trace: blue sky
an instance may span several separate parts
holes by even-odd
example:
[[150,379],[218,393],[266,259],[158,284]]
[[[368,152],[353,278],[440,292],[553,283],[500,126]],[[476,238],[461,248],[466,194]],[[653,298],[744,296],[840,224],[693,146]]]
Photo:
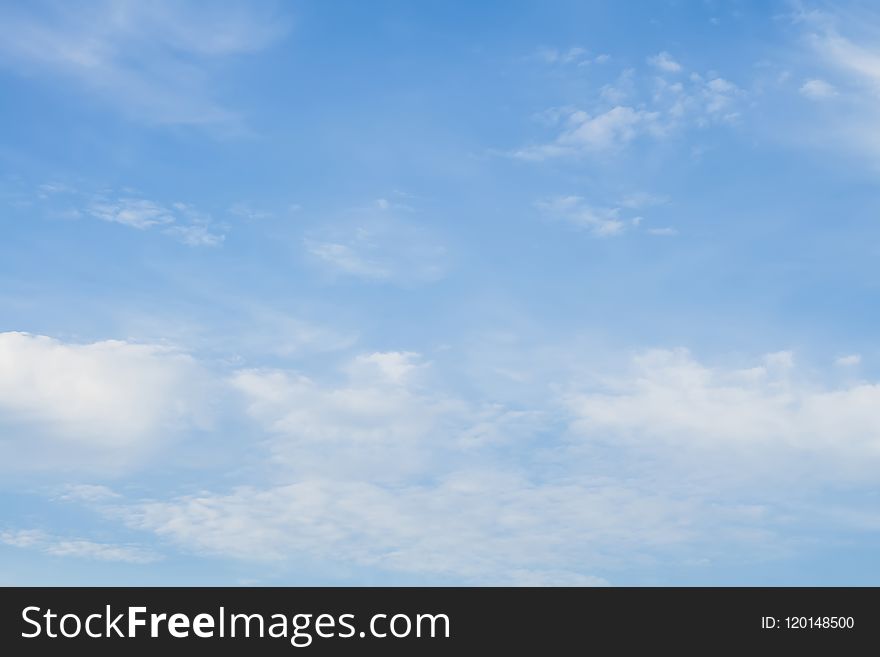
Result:
[[747,2],[92,2],[0,3],[0,584],[868,584],[879,585],[880,350],[877,346],[880,160],[880,15],[869,3]]

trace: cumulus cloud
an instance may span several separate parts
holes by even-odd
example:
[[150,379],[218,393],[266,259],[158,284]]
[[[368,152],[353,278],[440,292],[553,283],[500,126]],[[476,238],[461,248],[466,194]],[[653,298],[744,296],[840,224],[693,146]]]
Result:
[[880,455],[880,384],[857,383],[838,388],[821,387],[798,369],[789,351],[768,355],[756,366],[741,369],[704,366],[685,350],[651,350],[634,357],[629,374],[604,380],[597,391],[572,393],[567,402],[574,416],[572,431],[586,442],[615,440],[619,446],[668,459],[691,458],[706,469],[722,467],[726,476],[747,478],[756,474],[781,479],[803,476],[805,472],[823,480],[874,478]]
[[835,88],[829,83],[820,79],[812,79],[804,82],[800,89],[800,93],[811,100],[822,100],[834,97],[837,93]]
[[[79,502],[128,528],[147,532],[181,551],[286,567],[301,561],[405,575],[431,583],[518,584],[599,584],[636,564],[786,554],[797,528],[833,512],[802,500],[829,485],[875,482],[880,452],[880,385],[862,382],[836,386],[822,385],[787,351],[771,353],[744,366],[712,366],[700,362],[685,350],[655,350],[638,353],[624,369],[609,374],[589,368],[523,408],[467,402],[443,391],[426,360],[414,352],[366,352],[340,365],[337,377],[314,378],[291,369],[244,369],[229,378],[270,457],[258,483],[136,500],[95,485],[70,487],[60,499]],[[864,525],[867,520],[857,514],[838,522]],[[34,544],[41,539],[22,533],[13,540]]]
[[664,72],[671,73],[676,73],[682,71],[682,66],[676,61],[672,57],[668,52],[663,51],[648,58],[647,61],[650,65]]
[[[0,424],[5,427],[1,444],[4,452],[20,456],[28,453],[33,465],[39,466],[59,459],[72,458],[68,464],[102,456],[125,461],[164,441],[167,433],[183,427],[205,425],[206,415],[199,367],[191,358],[166,347],[117,341],[106,341],[87,344],[66,343],[49,337],[12,332],[0,334]],[[47,441],[56,447],[48,453],[40,453]]]
[[390,477],[409,475],[424,468],[431,456],[435,458],[452,444],[457,423],[467,424],[468,407],[463,403],[436,393],[424,394],[413,379],[418,370],[427,367],[415,353],[388,352],[359,355],[346,366],[347,380],[341,383],[323,384],[297,372],[281,370],[243,370],[236,373],[230,383],[245,397],[248,414],[273,436],[271,447],[276,460],[299,472]]
[[848,367],[856,366],[860,364],[862,359],[860,354],[851,354],[839,357],[835,360],[835,364],[839,366]]
[[367,354],[361,354],[354,359],[349,368],[354,378],[370,380],[377,380],[395,385],[399,385],[407,383],[419,369],[427,367],[429,363],[423,363],[419,354],[412,352],[375,352]]

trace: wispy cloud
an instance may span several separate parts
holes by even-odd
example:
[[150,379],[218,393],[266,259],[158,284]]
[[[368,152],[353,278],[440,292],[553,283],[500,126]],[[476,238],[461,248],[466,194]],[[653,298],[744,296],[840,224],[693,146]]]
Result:
[[167,234],[190,246],[220,246],[226,237],[217,231],[218,227],[209,217],[188,204],[176,202],[168,206],[147,199],[118,196],[112,197],[102,196],[88,204],[84,210],[91,216],[101,220],[120,224],[141,230],[159,227]]
[[[520,159],[538,161],[559,157],[604,156],[622,151],[625,147],[642,139],[662,139],[677,133],[690,126],[699,127],[734,122],[739,116],[739,103],[747,94],[729,80],[714,74],[705,76],[695,72],[673,82],[661,75],[639,76],[635,69],[629,68],[622,71],[615,82],[603,85],[597,90],[598,97],[590,109],[571,107],[552,108],[541,114],[542,121],[557,129],[557,134],[551,141],[518,149],[511,154]],[[663,73],[683,73],[684,69],[664,53],[648,60]]]
[[[232,373],[228,384],[242,396],[243,408],[272,457],[263,467],[273,481],[147,500],[125,497],[100,486],[76,486],[63,496],[131,529],[147,532],[185,552],[284,566],[301,558],[417,576],[423,581],[464,581],[483,585],[545,581],[602,583],[596,575],[648,560],[782,554],[787,540],[776,531],[783,516],[789,528],[814,519],[823,509],[798,507],[799,498],[830,484],[876,481],[879,387],[871,382],[828,387],[810,379],[790,352],[771,353],[744,367],[705,365],[684,350],[642,351],[623,369],[580,371],[522,410],[471,402],[446,392],[432,377],[432,364],[413,351],[367,352],[349,359],[338,376],[313,377],[291,369],[243,369]],[[57,541],[26,531],[6,533],[5,542],[61,555],[123,559],[118,551],[78,540]],[[530,444],[528,460],[504,458],[507,446]],[[550,437],[542,432],[548,421],[566,428]]]
[[[610,206],[602,206],[589,203],[584,198],[574,195],[554,197],[538,201],[535,205],[546,218],[564,222],[576,228],[582,229],[597,237],[612,237],[621,235],[628,230],[639,229],[645,220],[642,216],[633,214],[634,210],[665,202],[662,198],[646,194],[632,194]],[[654,235],[673,235],[677,232],[672,228],[648,228],[647,233]]]
[[52,535],[40,530],[5,530],[0,533],[0,543],[23,549],[34,549],[55,557],[84,559],[139,564],[148,564],[160,560],[162,556],[151,550],[135,545],[96,542],[79,538],[64,538]]
[[588,49],[578,46],[561,49],[552,47],[543,47],[538,49],[534,55],[534,59],[547,64],[566,65],[571,65],[581,67],[588,66],[591,64],[601,64],[606,62],[610,59],[609,55],[605,54],[592,55]]
[[159,225],[166,225],[174,222],[175,218],[169,210],[151,201],[143,199],[133,199],[123,198],[112,201],[96,201],[89,206],[88,210],[91,215],[101,220],[118,223],[135,228],[144,229]]
[[243,202],[239,202],[232,205],[229,209],[230,214],[246,220],[255,221],[271,218],[273,216],[272,213],[254,208],[251,204]]
[[800,93],[806,97],[815,100],[821,100],[831,98],[838,94],[836,90],[830,83],[820,79],[812,79],[804,82],[800,88]]
[[617,106],[603,112],[593,115],[579,110],[571,111],[565,118],[562,131],[554,141],[548,144],[524,148],[515,153],[516,157],[529,160],[541,160],[552,157],[611,151],[629,143],[641,134],[660,133],[659,114],[626,106]]
[[880,15],[864,6],[847,9],[800,10],[793,15],[793,22],[801,31],[808,51],[799,53],[800,62],[808,62],[807,77],[798,90],[808,100],[821,101],[834,111],[823,114],[817,120],[824,121],[824,128],[814,132],[829,137],[825,140],[811,139],[811,143],[838,149],[843,148],[851,152],[865,154],[873,158],[880,156],[880,141],[877,137],[880,106],[880,49],[876,45],[876,32],[880,23]]
[[846,367],[852,367],[857,366],[861,364],[862,358],[860,354],[850,354],[843,356],[839,357],[835,360],[835,364],[839,366]]
[[29,75],[39,73],[66,79],[132,118],[158,124],[229,124],[238,120],[235,112],[215,99],[210,65],[231,56],[260,50],[281,36],[285,29],[284,21],[265,11],[267,7],[235,2],[209,4],[165,1],[147,3],[124,0],[103,0],[75,7],[63,2],[44,2],[25,5],[5,5],[0,12],[0,61],[8,67]]
[[536,203],[536,207],[549,217],[555,219],[560,219],[576,227],[584,229],[599,237],[608,237],[621,234],[626,228],[627,222],[620,218],[620,208],[609,208],[595,207],[588,204],[580,196],[563,196],[540,201]]
[[425,283],[438,280],[445,275],[448,256],[446,249],[439,237],[412,218],[401,216],[401,212],[410,213],[411,208],[380,198],[370,208],[354,210],[353,216],[325,224],[309,231],[303,241],[304,249],[314,264],[331,275],[353,277],[369,281],[409,285],[415,283]]
[[659,228],[651,228],[647,229],[647,232],[652,235],[664,237],[669,237],[677,235],[678,231],[674,228],[670,227],[661,227]]
[[366,482],[307,478],[297,483],[265,488],[244,487],[228,493],[198,495],[161,502],[145,502],[111,510],[131,528],[150,531],[188,551],[254,561],[284,562],[303,555],[314,561],[332,554],[337,562],[417,575],[422,579],[442,577],[479,584],[512,584],[557,579],[561,570],[569,574],[566,584],[601,583],[589,570],[621,564],[639,553],[646,555],[683,542],[690,532],[679,519],[687,512],[688,505],[622,487],[583,482],[540,484],[512,473],[477,470],[444,478],[433,485],[413,485],[392,488]]
[[211,225],[208,220],[199,219],[195,219],[188,225],[177,225],[167,228],[165,232],[175,237],[185,244],[191,246],[218,246],[223,243],[225,236],[216,232],[212,232]]

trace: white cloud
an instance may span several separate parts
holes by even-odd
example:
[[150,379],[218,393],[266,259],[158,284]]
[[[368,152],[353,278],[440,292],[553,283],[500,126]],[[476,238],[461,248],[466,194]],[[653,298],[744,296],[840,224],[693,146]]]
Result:
[[[339,366],[340,378],[317,379],[292,370],[252,369],[233,373],[230,383],[243,398],[246,411],[273,461],[259,472],[260,483],[140,501],[119,496],[101,487],[74,487],[66,495],[133,529],[150,532],[182,551],[290,567],[304,559],[336,569],[358,567],[418,577],[422,581],[485,584],[601,584],[615,572],[645,562],[679,564],[686,560],[763,558],[784,553],[790,543],[777,532],[782,521],[789,536],[825,510],[801,502],[825,485],[876,483],[880,454],[880,386],[866,382],[829,388],[811,377],[788,351],[772,353],[745,367],[704,365],[683,350],[652,350],[637,355],[626,370],[606,377],[593,368],[579,368],[567,383],[557,380],[550,398],[538,397],[522,408],[460,400],[438,388],[432,366],[413,352],[367,352]],[[40,539],[24,533],[11,540],[33,544]]]
[[295,372],[279,370],[243,370],[233,375],[232,384],[245,397],[248,414],[273,437],[271,447],[275,460],[300,472],[354,475],[367,473],[383,477],[407,475],[424,468],[430,456],[440,453],[454,441],[454,430],[462,431],[467,421],[468,406],[436,393],[429,395],[420,393],[418,382],[412,381],[415,372],[426,367],[415,354],[391,352],[358,356],[347,366],[348,380],[338,385],[325,385]]
[[367,279],[383,280],[391,277],[391,270],[381,262],[363,256],[359,250],[353,245],[309,239],[305,239],[304,243],[309,254],[331,269],[344,274],[348,274]]
[[71,81],[86,93],[122,110],[128,117],[153,123],[178,124],[218,124],[235,122],[238,118],[214,99],[211,70],[226,57],[262,49],[281,35],[285,28],[283,21],[252,5],[238,2],[215,3],[205,6],[197,3],[160,1],[150,3],[106,0],[75,8],[61,2],[6,6],[0,14],[0,63],[29,76],[39,72]]
[[570,129],[561,135],[557,142],[562,147],[570,146],[592,150],[605,150],[629,142],[643,129],[649,129],[657,117],[655,113],[619,106],[613,108],[602,114],[592,117],[583,113],[577,113],[569,117]]
[[225,494],[206,494],[113,507],[106,512],[123,520],[131,528],[150,531],[188,551],[252,561],[288,562],[300,558],[414,574],[430,579],[437,577],[482,584],[601,584],[590,570],[618,566],[684,544],[692,537],[688,519],[693,504],[598,481],[535,482],[514,474],[495,471],[458,472],[433,484],[387,487],[362,481],[307,478],[292,484],[264,488],[242,487]]
[[605,380],[596,391],[572,393],[567,402],[575,417],[571,430],[584,440],[615,441],[620,445],[668,460],[691,457],[706,471],[721,467],[725,477],[771,476],[781,480],[809,473],[817,479],[850,480],[875,477],[880,456],[880,384],[859,383],[837,388],[820,387],[798,370],[789,351],[768,355],[760,365],[742,369],[711,367],[697,362],[685,351],[652,350],[633,358],[631,373]]
[[601,99],[612,105],[620,105],[635,97],[637,90],[636,91],[635,69],[628,68],[621,71],[614,83],[604,84],[600,90],[600,95]]
[[646,80],[636,75],[635,69],[625,69],[613,84],[603,85],[593,111],[571,107],[555,108],[540,114],[542,120],[557,127],[558,135],[551,142],[525,147],[513,152],[513,156],[522,159],[539,161],[560,157],[609,155],[620,151],[643,136],[658,139],[668,137],[689,126],[704,127],[711,125],[735,122],[739,116],[739,106],[747,94],[732,82],[716,75],[704,76],[694,72],[686,79],[672,83],[661,77],[654,76],[647,81],[653,88],[650,94],[645,93]]
[[620,208],[604,208],[591,206],[578,196],[562,196],[536,202],[536,207],[546,216],[550,218],[564,221],[575,227],[587,230],[596,237],[607,237],[619,235],[625,231],[627,224],[620,216]]
[[648,58],[647,61],[650,65],[664,72],[675,73],[682,71],[682,66],[676,61],[672,57],[668,52],[664,51]]
[[852,354],[848,355],[842,356],[835,360],[835,364],[839,366],[848,367],[856,366],[860,364],[862,359],[860,354]]
[[813,100],[823,100],[833,97],[837,94],[836,90],[832,85],[825,81],[820,79],[812,79],[806,81],[800,88],[800,93],[806,97]]
[[731,82],[721,77],[712,77],[704,78],[697,74],[692,74],[691,78],[693,89],[690,95],[682,97],[670,110],[674,113],[684,114],[691,113],[695,118],[697,125],[704,126],[713,121],[726,122],[735,121],[740,114],[735,107],[737,100],[745,95],[744,91]]
[[40,530],[5,530],[0,533],[0,542],[13,547],[22,548],[30,548],[42,544],[46,538],[46,533]]
[[205,223],[195,222],[189,225],[177,225],[169,227],[165,232],[175,237],[188,246],[205,246],[212,247],[221,245],[225,239],[225,235],[218,233],[211,232],[210,225]]
[[574,46],[567,49],[549,48],[550,47],[541,48],[535,53],[535,58],[548,64],[573,64],[579,66],[583,66],[588,65],[593,62],[600,63],[604,61],[601,55],[591,59],[587,50],[578,46]]
[[19,333],[0,333],[0,423],[4,428],[0,446],[6,459],[21,465],[24,457],[32,467],[81,464],[104,457],[127,462],[167,439],[174,429],[206,423],[202,376],[199,368],[190,357],[161,346],[112,341],[83,344],[65,343],[48,337]]
[[648,233],[655,236],[668,237],[677,235],[678,231],[674,228],[670,227],[663,227],[659,228],[652,228],[647,230]]
[[98,201],[91,204],[87,210],[92,216],[105,221],[118,223],[139,229],[145,229],[153,226],[170,224],[175,221],[173,215],[165,208],[153,202],[143,199],[128,199],[124,198],[113,201]]
[[188,204],[178,202],[167,206],[146,199],[124,197],[110,198],[98,197],[87,206],[86,211],[90,216],[106,221],[120,224],[142,230],[162,226],[163,232],[174,237],[184,244],[195,247],[202,246],[214,247],[223,243],[225,235],[215,231],[215,226],[209,217]]
[[[344,332],[326,323],[309,321],[298,315],[286,312],[277,304],[262,303],[250,298],[212,298],[211,308],[183,319],[172,312],[166,314],[152,310],[148,312],[126,312],[122,317],[122,330],[124,334],[138,337],[141,342],[170,342],[190,353],[210,354],[221,361],[240,364],[246,362],[263,362],[268,358],[299,359],[307,356],[338,351],[351,347],[358,339],[358,334],[350,330]],[[224,317],[221,323],[215,319],[220,315]]]
[[62,538],[48,534],[40,530],[8,530],[0,532],[0,542],[15,547],[26,549],[36,549],[50,556],[80,558],[93,560],[143,564],[153,563],[161,558],[157,553],[139,546],[95,542],[91,540]]
[[351,365],[350,370],[355,378],[364,379],[378,379],[394,384],[405,384],[417,370],[427,366],[420,361],[420,355],[413,352],[376,352],[368,354],[363,354],[356,357]]
[[582,111],[573,111],[566,117],[564,130],[554,142],[550,144],[522,149],[515,154],[518,158],[540,160],[561,155],[572,155],[616,150],[636,138],[639,134],[656,131],[658,114],[625,106],[617,106],[595,116]]
[[241,218],[252,221],[257,221],[267,219],[273,217],[272,213],[253,208],[250,204],[243,202],[238,202],[229,207],[229,212],[232,214]]
[[320,381],[292,370],[269,369],[237,371],[230,383],[243,397],[247,414],[270,439],[265,442],[276,464],[288,473],[397,482],[420,476],[433,476],[501,448],[527,443],[541,429],[546,417],[538,410],[511,407],[495,402],[466,401],[438,387],[431,364],[413,352],[373,352],[356,356],[340,366],[342,380]]
[[447,255],[446,250],[437,237],[420,225],[408,220],[403,220],[388,211],[394,207],[389,204],[385,208],[375,205],[374,214],[367,213],[357,219],[323,225],[309,233],[303,240],[305,250],[316,265],[331,275],[351,276],[371,281],[408,285],[435,281],[445,276]]
[[59,182],[50,182],[39,185],[39,189],[41,193],[41,196],[46,197],[53,195],[68,194],[72,193],[76,191],[72,186]]
[[810,47],[811,69],[821,69],[821,77],[810,77],[799,90],[806,97],[814,101],[840,100],[835,105],[835,113],[822,115],[825,125],[810,130],[798,129],[798,139],[802,141],[804,132],[817,135],[812,141],[822,140],[830,147],[868,155],[875,159],[880,153],[880,144],[877,115],[880,110],[880,49],[875,44],[874,32],[877,26],[877,17],[874,13],[856,10],[836,13],[814,12],[798,22],[805,28],[805,41]]
[[637,209],[665,204],[669,200],[665,197],[645,192],[634,192],[623,197],[618,204],[622,207],[632,209]]
[[121,497],[120,495],[104,485],[86,484],[76,484],[67,486],[64,494],[60,496],[61,500],[86,502],[91,503],[102,502]]
[[880,82],[880,52],[868,47],[857,44],[831,30],[811,35],[810,39],[814,46],[828,63],[833,65],[843,72],[853,76],[858,80],[875,84]]

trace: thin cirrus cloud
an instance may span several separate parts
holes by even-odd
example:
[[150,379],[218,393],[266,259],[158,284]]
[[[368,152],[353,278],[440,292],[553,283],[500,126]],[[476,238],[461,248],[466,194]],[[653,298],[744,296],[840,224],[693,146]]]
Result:
[[690,532],[679,520],[690,504],[664,500],[661,496],[620,486],[574,481],[546,484],[530,481],[515,473],[477,470],[445,477],[435,483],[388,487],[365,481],[309,478],[294,483],[265,488],[243,487],[228,493],[195,495],[164,501],[142,502],[104,507],[101,511],[122,521],[128,528],[154,533],[185,551],[252,561],[286,563],[292,558],[324,559],[331,553],[337,562],[436,581],[446,578],[474,583],[514,584],[537,580],[559,584],[604,583],[588,571],[618,563],[639,552],[648,554],[682,544]]
[[205,492],[162,500],[132,500],[88,505],[94,511],[131,529],[147,532],[187,553],[289,567],[301,558],[333,568],[367,568],[384,573],[415,577],[424,582],[463,581],[472,584],[507,585],[537,583],[563,585],[608,583],[594,572],[616,572],[638,562],[725,555],[732,551],[764,556],[781,548],[772,528],[773,514],[753,505],[709,503],[698,496],[637,485],[632,479],[570,471],[555,480],[497,466],[473,466],[430,479],[389,485],[363,478],[302,477],[293,482],[271,486],[244,486],[225,492]]
[[134,119],[150,123],[204,125],[231,124],[239,121],[237,114],[216,99],[213,87],[213,70],[227,58],[261,50],[281,37],[287,26],[263,5],[257,6],[240,2],[210,4],[166,1],[144,3],[131,1],[113,2],[108,0],[75,7],[63,2],[46,2],[3,7],[0,17],[0,63],[15,71],[27,74],[39,73],[64,79]]
[[545,215],[552,219],[560,219],[577,228],[584,229],[597,237],[606,237],[620,235],[627,227],[628,222],[620,218],[620,208],[605,208],[591,206],[578,196],[564,196],[539,201],[534,205]]
[[0,530],[0,543],[16,548],[36,550],[53,557],[86,559],[99,561],[120,562],[141,565],[153,563],[161,559],[159,554],[150,549],[135,545],[96,542],[88,539],[58,537],[40,530],[19,530]]
[[[563,222],[577,229],[586,231],[594,237],[605,238],[619,236],[630,230],[638,230],[644,222],[644,217],[633,214],[634,210],[662,202],[657,196],[636,194],[626,197],[613,206],[599,206],[588,203],[584,198],[574,195],[553,197],[536,202],[535,206],[547,219]],[[666,236],[676,235],[677,231],[671,227],[649,227],[646,231],[649,235]]]
[[532,58],[548,64],[570,65],[578,67],[584,67],[593,64],[603,64],[610,60],[610,56],[606,54],[593,55],[585,48],[578,46],[573,46],[566,49],[561,49],[550,47],[546,47],[538,49]]
[[221,245],[225,238],[211,218],[188,204],[177,202],[167,206],[147,199],[126,197],[99,198],[86,205],[85,213],[97,219],[142,230],[156,228],[187,245],[197,247],[201,246],[214,247]]
[[832,104],[836,112],[819,116],[824,125],[818,134],[829,136],[825,143],[836,149],[840,148],[874,158],[880,155],[880,142],[876,137],[878,130],[877,114],[880,109],[880,49],[876,45],[874,34],[880,21],[876,13],[862,7],[854,10],[816,10],[794,14],[793,22],[801,30],[807,49],[804,61],[808,62],[807,78],[799,88],[799,92],[807,99]]
[[97,193],[91,193],[63,183],[54,182],[38,185],[37,200],[50,216],[79,219],[86,217],[143,231],[157,230],[188,246],[199,247],[218,247],[225,241],[226,224],[215,222],[211,216],[189,203],[179,202],[165,203],[145,198],[136,191],[129,189],[118,192],[111,190],[103,190]]
[[356,212],[354,217],[322,225],[307,232],[302,242],[306,254],[313,265],[333,278],[352,278],[371,282],[407,285],[437,281],[445,276],[448,266],[447,249],[437,235],[412,219],[399,216],[401,209],[380,198],[371,209]]

